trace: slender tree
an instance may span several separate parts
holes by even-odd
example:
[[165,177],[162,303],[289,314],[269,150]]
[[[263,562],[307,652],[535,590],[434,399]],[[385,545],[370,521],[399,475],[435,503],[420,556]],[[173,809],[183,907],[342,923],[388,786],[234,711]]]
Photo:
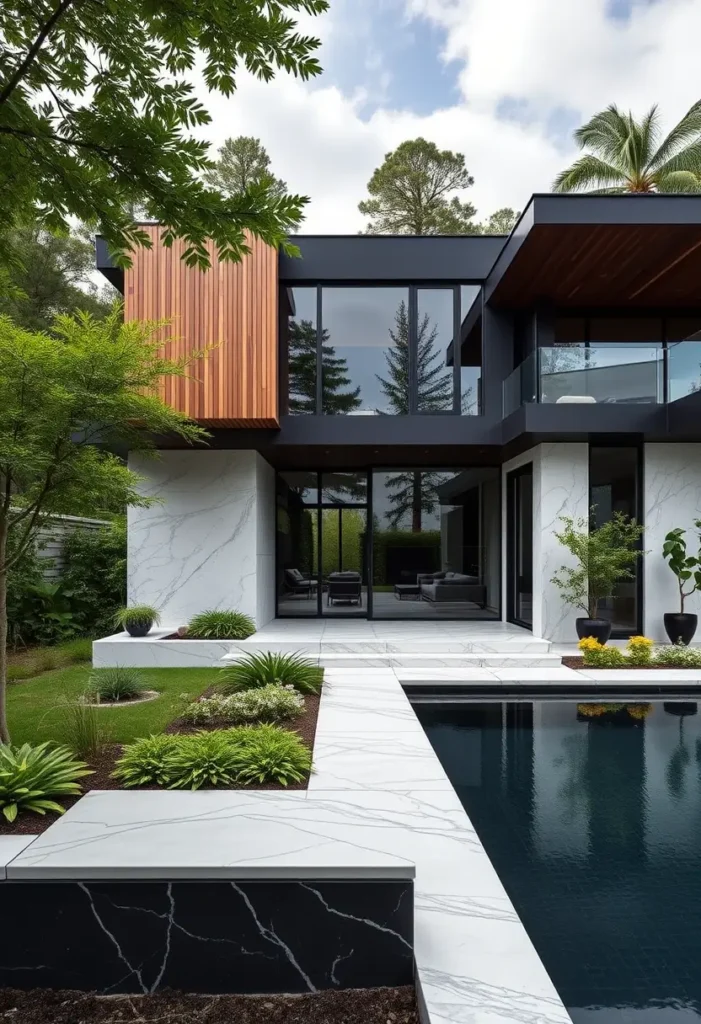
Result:
[[139,493],[139,480],[111,450],[116,448],[156,453],[153,437],[172,433],[191,443],[206,438],[206,433],[156,396],[161,376],[183,375],[185,363],[165,360],[158,354],[162,343],[157,338],[159,324],[124,322],[117,308],[104,321],[97,321],[86,314],[57,317],[52,336],[27,332],[0,315],[0,742],[10,742],[5,703],[7,656],[7,574],[35,542],[47,515],[65,513],[94,515],[128,505],[147,505],[151,502]]
[[[290,320],[288,327],[288,348],[289,404],[290,412],[312,414],[316,413],[317,381],[317,327],[309,320]],[[324,415],[349,414],[362,404],[360,397],[360,387],[348,390],[351,380],[348,374],[347,360],[335,354],[335,349],[329,342],[329,332],[325,328],[322,334],[322,411]]]
[[[444,368],[443,355],[436,345],[438,331],[426,313],[418,324],[416,348],[416,373],[418,408],[423,413],[447,411],[453,407],[453,370]],[[388,500],[392,507],[387,517],[390,527],[397,529],[410,512],[412,532],[421,532],[423,514],[429,515],[434,512],[439,499],[435,489],[441,474],[411,471],[392,474],[387,477]],[[376,376],[393,415],[409,415],[409,403],[409,317],[406,303],[402,300],[396,312],[394,328],[389,329],[392,346],[385,351],[387,373],[386,377]]]
[[519,218],[521,212],[516,212],[511,208],[500,208],[492,213],[485,223],[479,224],[480,233],[485,234],[509,234],[512,230]]
[[[37,221],[51,231],[66,230],[74,217],[97,228],[122,264],[128,263],[128,249],[150,242],[128,213],[131,203],[144,204],[151,218],[165,225],[164,240],[185,239],[184,259],[191,265],[209,266],[207,242],[214,239],[220,258],[238,260],[246,251],[245,230],[277,247],[300,221],[305,197],[286,195],[275,197],[265,185],[253,184],[243,193],[229,198],[202,180],[209,166],[207,143],[192,134],[212,119],[196,96],[195,70],[201,66],[205,87],[228,96],[234,92],[240,68],[267,82],[279,68],[305,79],[321,72],[315,53],[320,41],[298,31],[295,15],[319,15],[327,9],[329,0],[160,0],[4,0],[0,7],[0,223],[3,229]],[[0,267],[18,258],[10,234],[0,237]]]
[[287,194],[287,186],[284,181],[274,176],[270,168],[270,158],[258,138],[246,136],[239,136],[226,140],[218,152],[218,157],[213,167],[206,172],[205,179],[208,183],[230,197],[243,193],[253,185],[266,184],[273,196],[281,197]]
[[636,121],[631,112],[624,114],[614,104],[597,114],[573,134],[580,148],[588,151],[556,177],[553,187],[554,192],[588,192],[593,194],[662,193],[701,193],[701,101],[697,101],[661,142],[658,108],[654,105],[640,121]]
[[474,217],[476,208],[455,194],[470,187],[475,182],[465,167],[464,155],[447,150],[439,150],[435,144],[422,138],[405,141],[392,152],[386,154],[383,164],[375,170],[367,186],[369,198],[360,202],[358,208],[361,213],[370,218],[366,233],[379,234],[387,233],[423,235],[475,233]]

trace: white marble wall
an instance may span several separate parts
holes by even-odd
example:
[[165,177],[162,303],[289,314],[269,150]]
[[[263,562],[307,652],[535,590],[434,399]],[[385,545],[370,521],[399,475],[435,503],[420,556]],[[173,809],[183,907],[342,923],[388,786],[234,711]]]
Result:
[[[661,555],[665,535],[672,529],[681,527],[687,530],[687,543],[691,553],[697,553],[694,539],[693,520],[701,517],[701,443],[649,443],[644,446],[643,501],[645,531],[644,546],[647,553],[643,559],[644,587],[644,634],[653,639],[667,640],[663,622],[663,613],[680,610],[676,578]],[[701,615],[701,596],[697,593],[686,601],[685,610]]]
[[589,499],[588,464],[588,445],[584,443],[549,443],[537,446],[503,465],[503,531],[503,617],[506,618],[507,582],[507,549],[506,478],[508,473],[528,463],[533,464],[533,636],[557,642],[572,642],[576,637],[574,621],[582,612],[564,603],[558,589],[550,581],[559,566],[571,564],[572,558],[553,535],[560,528],[559,517],[564,515],[576,518],[587,516]]
[[130,456],[129,466],[143,478],[142,492],[161,501],[148,509],[130,508],[128,515],[128,602],[149,603],[159,608],[165,626],[186,623],[192,615],[206,608],[232,608],[250,615],[260,627],[274,617],[274,470],[254,451],[198,451],[162,451],[158,460],[145,459],[139,455]]

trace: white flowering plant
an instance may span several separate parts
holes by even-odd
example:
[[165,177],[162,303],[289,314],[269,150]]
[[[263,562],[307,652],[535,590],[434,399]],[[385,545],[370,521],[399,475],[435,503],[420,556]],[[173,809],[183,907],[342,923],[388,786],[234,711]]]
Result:
[[190,723],[200,725],[215,722],[238,724],[263,722],[273,723],[298,717],[305,710],[304,697],[290,685],[271,684],[258,688],[228,695],[213,695],[190,704],[183,713],[183,718]]

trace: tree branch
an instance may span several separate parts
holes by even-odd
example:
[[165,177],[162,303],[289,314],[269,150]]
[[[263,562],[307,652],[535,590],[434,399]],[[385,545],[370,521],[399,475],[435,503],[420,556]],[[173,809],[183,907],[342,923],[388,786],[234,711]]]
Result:
[[23,59],[0,91],[0,106],[6,101],[14,90],[33,62],[46,39],[52,30],[74,1],[75,0],[61,0],[58,6],[39,32],[36,38]]

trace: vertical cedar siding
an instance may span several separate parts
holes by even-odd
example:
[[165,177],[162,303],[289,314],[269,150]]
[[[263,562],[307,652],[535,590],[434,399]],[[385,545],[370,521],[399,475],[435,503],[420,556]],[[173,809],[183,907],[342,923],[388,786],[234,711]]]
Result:
[[170,326],[161,330],[165,356],[176,359],[210,347],[209,353],[191,364],[188,378],[166,378],[160,392],[166,402],[206,426],[262,428],[279,426],[277,382],[278,372],[277,323],[278,263],[276,250],[249,236],[247,240],[252,252],[237,264],[219,261],[213,243],[207,243],[212,267],[207,271],[187,267],[181,258],[186,243],[175,241],[170,249],[160,244],[160,226],[152,225],[145,227],[153,243],[152,249],[138,248],[133,252],[133,266],[125,272],[125,319],[170,320]]

